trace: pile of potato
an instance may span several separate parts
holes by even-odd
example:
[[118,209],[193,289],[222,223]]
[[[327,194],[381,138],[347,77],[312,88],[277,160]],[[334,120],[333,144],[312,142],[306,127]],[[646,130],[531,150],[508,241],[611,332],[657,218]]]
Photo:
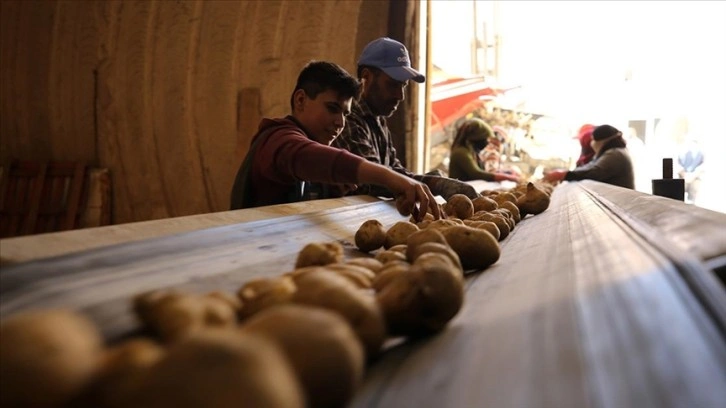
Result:
[[294,269],[278,276],[248,280],[233,293],[217,291],[200,295],[172,290],[158,290],[135,295],[130,306],[148,334],[127,339],[115,344],[104,344],[97,328],[81,313],[65,310],[40,310],[18,314],[4,320],[0,326],[0,407],[220,407],[345,407],[361,384],[366,364],[379,355],[387,338],[429,335],[443,330],[462,308],[464,300],[464,272],[483,270],[498,261],[501,251],[499,244],[527,214],[539,214],[549,206],[549,192],[532,184],[506,192],[488,192],[473,201],[462,195],[453,197],[442,207],[447,218],[400,221],[386,229],[378,220],[365,220],[355,234],[355,245],[368,255],[345,260],[342,246],[338,242],[310,243],[298,252]]

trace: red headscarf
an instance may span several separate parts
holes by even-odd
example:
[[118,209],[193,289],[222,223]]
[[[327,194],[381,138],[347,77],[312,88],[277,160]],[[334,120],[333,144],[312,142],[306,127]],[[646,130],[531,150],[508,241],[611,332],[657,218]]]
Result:
[[581,152],[576,164],[578,167],[588,163],[593,159],[595,153],[590,144],[592,140],[592,134],[595,126],[591,124],[585,124],[579,129],[577,137],[579,140],[581,147]]

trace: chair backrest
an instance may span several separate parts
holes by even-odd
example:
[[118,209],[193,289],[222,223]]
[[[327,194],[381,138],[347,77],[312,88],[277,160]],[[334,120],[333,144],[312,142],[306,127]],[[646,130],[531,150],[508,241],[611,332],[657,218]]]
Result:
[[2,169],[0,180],[0,238],[74,229],[79,226],[79,216],[85,203],[87,192],[87,164],[80,162],[38,162],[14,160]]

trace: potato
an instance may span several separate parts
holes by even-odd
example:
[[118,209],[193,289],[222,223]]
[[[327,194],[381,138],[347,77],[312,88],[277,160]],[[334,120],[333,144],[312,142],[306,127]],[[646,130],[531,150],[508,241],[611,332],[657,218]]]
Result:
[[497,195],[492,197],[494,201],[496,201],[500,208],[501,206],[502,208],[502,203],[506,201],[511,201],[509,202],[516,203],[517,201],[517,197],[513,194],[509,192],[500,192]]
[[293,369],[279,348],[265,339],[251,334],[229,329],[212,329],[193,334],[172,346],[164,358],[146,372],[141,386],[129,399],[128,407],[161,408],[173,407],[180,408],[212,407],[219,408],[236,408],[242,405],[259,408],[303,408],[305,404],[303,391]]
[[496,262],[499,258],[501,253],[500,247],[496,239],[486,231],[465,226],[456,226],[443,231],[443,234],[451,248],[456,252],[460,259],[462,265],[465,270],[474,269],[481,270]]
[[427,229],[425,230],[418,231],[412,234],[408,237],[406,245],[407,245],[406,256],[407,260],[410,262],[412,258],[412,253],[415,252],[417,247],[422,244],[428,242],[436,242],[446,244],[446,241],[443,235],[438,230],[434,229]]
[[204,304],[205,309],[204,320],[204,327],[231,327],[236,325],[238,321],[237,317],[239,312],[229,300],[216,296],[203,296],[201,299]]
[[514,219],[515,223],[519,223],[521,220],[521,215],[519,209],[516,204],[510,201],[507,201],[503,202],[501,207],[506,209],[509,210],[512,215]]
[[372,283],[375,277],[375,274],[369,270],[363,267],[341,263],[334,264],[330,264],[321,268],[332,271],[346,278],[358,288],[361,289],[368,289],[372,288]]
[[330,271],[321,270],[307,273],[294,277],[298,289],[292,298],[294,303],[321,307],[338,312],[347,320],[363,344],[368,357],[372,357],[378,353],[385,337],[385,327],[380,309],[371,296],[358,289],[345,278]]
[[337,242],[328,242],[326,243],[310,243],[305,246],[298,255],[295,266],[295,268],[300,268],[308,266],[325,265],[332,263],[342,262],[343,258],[343,249],[341,244]]
[[373,282],[373,289],[376,291],[380,291],[384,287],[397,275],[401,273],[405,273],[409,270],[411,265],[405,262],[391,262],[377,275]]
[[143,315],[139,315],[145,325],[158,335],[166,342],[173,342],[203,328],[216,327],[231,327],[237,323],[237,312],[229,302],[215,297],[208,297],[191,294],[176,294],[162,297],[147,306],[148,310]]
[[450,196],[445,205],[444,204],[444,209],[447,215],[456,217],[463,220],[468,218],[472,216],[474,212],[474,207],[472,202],[470,198],[463,194],[455,194]]
[[5,318],[0,326],[0,407],[59,407],[75,397],[89,382],[100,363],[102,341],[97,330],[90,320],[72,310],[36,310],[22,313]]
[[427,229],[433,229],[442,230],[448,228],[452,226],[461,225],[458,223],[450,219],[441,219],[431,222],[427,227]]
[[384,248],[389,249],[394,246],[401,244],[405,244],[408,236],[415,232],[419,230],[418,226],[409,222],[405,221],[399,221],[394,224],[386,233],[386,240],[385,238]]
[[490,211],[495,209],[499,207],[498,203],[489,197],[482,196],[474,199],[472,202],[474,208],[474,212],[483,211]]
[[233,310],[235,314],[239,314],[241,312],[242,304],[241,300],[236,296],[232,294],[226,292],[220,291],[212,291],[204,296],[210,298],[218,299],[224,302]]
[[306,394],[308,407],[332,408],[346,406],[361,383],[364,369],[364,351],[362,345],[348,323],[339,313],[311,306],[297,305],[282,305],[260,313],[246,322],[242,327],[242,331],[266,337],[279,346],[292,366]]
[[495,210],[491,211],[491,213],[501,215],[507,223],[509,227],[510,232],[515,228],[516,224],[516,222],[511,212],[506,208],[502,207]]
[[378,249],[384,245],[386,238],[386,232],[382,224],[378,220],[372,219],[364,222],[357,231],[354,238],[356,246],[363,252],[369,252]]
[[475,228],[487,230],[490,233],[498,240],[500,239],[500,230],[494,222],[488,221],[480,221],[466,220],[468,221],[465,225]]
[[413,265],[422,264],[440,263],[444,263],[450,267],[460,271],[462,270],[460,264],[457,264],[458,260],[458,256],[452,250],[448,249],[456,257],[452,258],[448,253],[438,252],[426,252],[419,255],[414,262]]
[[393,335],[416,336],[434,333],[443,329],[462,307],[464,295],[464,283],[462,274],[447,262],[437,260],[413,265],[408,272],[397,275],[377,294],[376,299],[384,314],[389,333]]
[[547,209],[550,203],[550,196],[538,188],[531,182],[527,184],[527,191],[525,195],[519,198],[516,202],[516,204],[520,211],[523,217],[529,214],[538,215]]
[[178,297],[184,295],[179,291],[171,289],[160,289],[158,290],[153,290],[141,293],[133,297],[132,302],[133,311],[142,322],[147,322],[152,320],[154,307],[158,302],[167,297]]
[[147,370],[163,358],[165,351],[160,345],[146,338],[134,338],[108,348],[103,354],[99,370],[94,375],[91,384],[84,389],[83,393],[78,399],[73,401],[69,406],[94,408],[99,407],[105,407],[109,408],[129,406],[127,399],[141,386]]
[[239,314],[242,319],[247,318],[262,310],[274,305],[287,303],[292,301],[292,297],[296,289],[293,278],[288,276],[281,276],[272,278],[260,278],[249,281],[243,285],[237,293],[241,301],[242,305]]
[[489,212],[481,212],[474,215],[471,220],[483,221],[487,221],[495,223],[500,232],[498,240],[500,241],[506,238],[509,234],[511,230],[509,226],[509,222],[500,214],[493,213]]
[[449,258],[453,266],[455,266],[459,271],[463,273],[463,269],[462,264],[458,255],[447,243],[429,242],[417,246],[415,250],[411,252],[409,262],[413,263],[420,257],[428,253],[438,253],[444,255]]
[[385,250],[385,251],[378,252],[375,256],[375,259],[385,264],[386,263],[397,260],[406,261],[406,257],[405,253],[398,251]]
[[375,258],[358,257],[354,258],[345,261],[346,264],[360,266],[364,267],[376,274],[383,268],[383,263]]
[[399,252],[405,254],[407,250],[407,246],[404,242],[403,244],[399,244],[392,246],[386,250],[390,251]]

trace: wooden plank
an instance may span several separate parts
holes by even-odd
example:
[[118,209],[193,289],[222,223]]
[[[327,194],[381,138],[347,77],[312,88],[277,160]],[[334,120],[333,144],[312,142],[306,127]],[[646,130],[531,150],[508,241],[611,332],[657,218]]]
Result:
[[61,223],[60,230],[67,230],[72,229],[76,226],[76,222],[78,215],[85,183],[86,181],[86,165],[79,162],[75,164],[73,171],[73,175],[71,179],[70,188],[66,205],[64,217]]
[[40,163],[37,168],[38,168],[36,175],[33,179],[32,188],[29,198],[28,209],[24,219],[23,218],[22,234],[33,234],[37,220],[39,208],[43,190],[45,185],[45,178],[48,165],[47,163]]
[[241,210],[214,213],[100,227],[95,228],[91,231],[85,230],[68,231],[27,237],[17,237],[0,240],[0,258],[6,263],[18,263],[58,256],[90,249],[153,238],[219,226],[312,212],[380,201],[375,198],[367,196],[352,196],[343,198],[311,201]]
[[[556,188],[550,208],[542,214],[525,218],[502,243],[502,259],[483,273],[468,276],[464,308],[445,331],[431,338],[394,344],[368,370],[366,380],[350,407],[592,407],[720,407],[726,399],[726,339],[703,302],[688,286],[673,259],[683,256],[677,246],[666,255],[578,182]],[[375,202],[354,206],[223,226],[99,249],[58,258],[40,260],[3,268],[0,284],[0,317],[36,307],[68,306],[83,311],[96,322],[110,341],[134,333],[138,324],[128,310],[130,296],[145,290],[169,286],[202,293],[214,289],[233,291],[253,277],[278,275],[292,268],[296,254],[307,242],[337,240],[345,245],[347,257],[358,255],[350,241],[361,222],[374,217],[389,225],[402,218],[390,202]],[[707,301],[724,302],[724,295]],[[700,267],[692,273],[709,273]]]

